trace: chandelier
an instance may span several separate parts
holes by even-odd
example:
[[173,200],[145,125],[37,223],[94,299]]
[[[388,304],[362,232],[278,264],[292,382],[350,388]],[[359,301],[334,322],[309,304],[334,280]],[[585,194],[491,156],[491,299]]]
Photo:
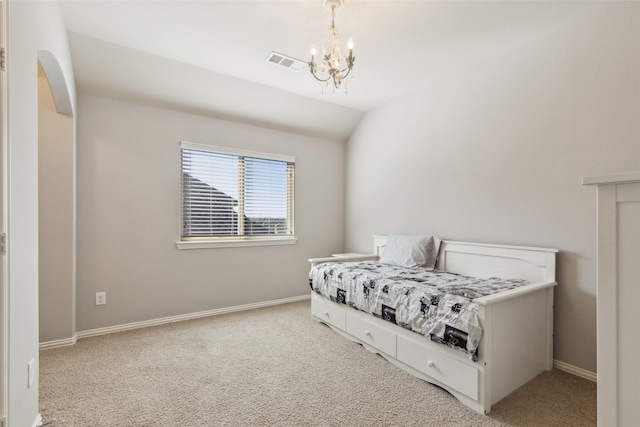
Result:
[[[353,55],[353,40],[350,38],[347,46],[349,50],[349,54],[346,58],[342,56],[339,45],[340,41],[337,28],[335,26],[335,10],[341,6],[344,0],[324,0],[324,5],[331,9],[332,16],[331,25],[328,29],[328,34],[326,34],[323,40],[322,57],[318,64],[315,58],[317,52],[315,45],[312,45],[311,52],[311,60],[308,64],[312,75],[320,83],[323,88],[331,83],[335,91],[341,84],[349,78],[354,64],[355,58]],[[346,92],[346,83],[345,85],[345,94]]]

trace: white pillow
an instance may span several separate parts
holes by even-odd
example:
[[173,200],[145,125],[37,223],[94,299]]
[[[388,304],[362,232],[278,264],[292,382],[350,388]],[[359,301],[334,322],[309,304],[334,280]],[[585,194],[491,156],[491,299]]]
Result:
[[417,267],[434,268],[437,260],[440,240],[430,236],[389,235],[383,252],[379,262],[384,264],[388,264],[413,268]]

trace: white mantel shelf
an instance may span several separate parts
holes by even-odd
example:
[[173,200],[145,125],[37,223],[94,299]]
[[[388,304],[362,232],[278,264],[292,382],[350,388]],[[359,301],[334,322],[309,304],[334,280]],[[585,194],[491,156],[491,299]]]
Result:
[[591,177],[582,177],[582,185],[609,185],[640,182],[640,172],[630,172],[626,173],[612,175]]

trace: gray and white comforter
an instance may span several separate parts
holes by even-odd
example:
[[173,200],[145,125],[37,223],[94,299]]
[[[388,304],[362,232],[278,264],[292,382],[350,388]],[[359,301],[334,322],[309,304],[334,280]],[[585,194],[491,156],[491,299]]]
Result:
[[393,266],[370,261],[365,262],[329,263],[320,264],[312,268],[309,275],[311,290],[337,303],[345,304],[411,330],[443,344],[466,352],[470,360],[477,361],[477,351],[482,332],[478,317],[478,306],[473,299],[511,289],[527,284],[525,280],[503,279],[497,278],[479,279],[436,270]]

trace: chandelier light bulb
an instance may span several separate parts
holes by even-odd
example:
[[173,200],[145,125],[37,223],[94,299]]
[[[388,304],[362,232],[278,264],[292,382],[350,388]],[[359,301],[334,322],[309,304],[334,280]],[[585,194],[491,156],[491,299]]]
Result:
[[314,56],[318,53],[317,52],[315,44],[312,44],[311,48],[311,52],[310,50],[312,56]]
[[350,37],[348,41],[348,48],[349,50],[353,50],[354,44],[353,39]]

